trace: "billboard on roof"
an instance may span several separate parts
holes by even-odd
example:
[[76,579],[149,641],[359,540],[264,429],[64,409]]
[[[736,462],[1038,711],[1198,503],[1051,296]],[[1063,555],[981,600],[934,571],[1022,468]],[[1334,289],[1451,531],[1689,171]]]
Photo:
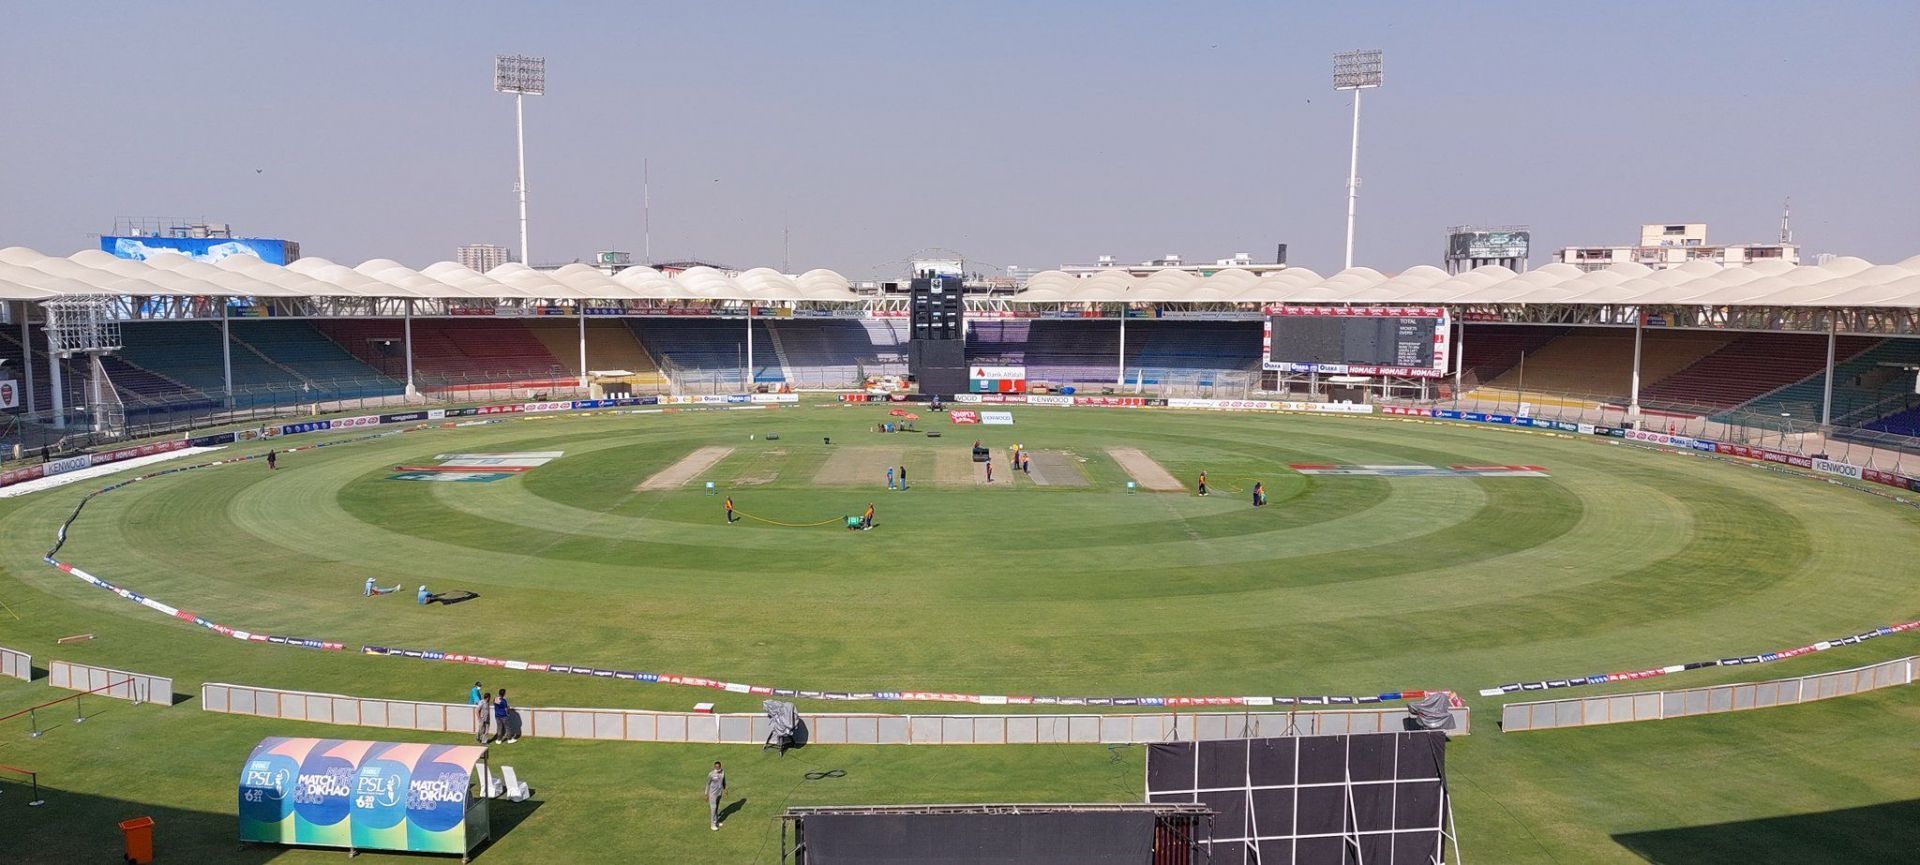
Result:
[[101,236],[101,249],[119,258],[144,261],[160,253],[178,254],[193,260],[212,263],[236,256],[251,256],[272,264],[284,265],[300,258],[299,244],[293,241],[265,238],[194,238],[147,236],[109,236]]

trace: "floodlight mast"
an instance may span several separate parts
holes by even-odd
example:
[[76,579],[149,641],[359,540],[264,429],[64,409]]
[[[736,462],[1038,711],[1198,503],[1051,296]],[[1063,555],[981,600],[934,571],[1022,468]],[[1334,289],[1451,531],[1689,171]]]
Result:
[[1334,55],[1333,83],[1335,91],[1353,91],[1352,141],[1348,185],[1346,235],[1344,268],[1353,267],[1354,232],[1359,180],[1357,176],[1358,144],[1361,91],[1382,86],[1382,51],[1378,49],[1339,52]]
[[516,137],[518,156],[518,170],[516,188],[518,198],[521,260],[530,265],[532,261],[528,245],[527,191],[525,169],[524,126],[523,100],[526,95],[544,95],[544,58],[515,55],[496,55],[495,91],[515,94],[516,116]]

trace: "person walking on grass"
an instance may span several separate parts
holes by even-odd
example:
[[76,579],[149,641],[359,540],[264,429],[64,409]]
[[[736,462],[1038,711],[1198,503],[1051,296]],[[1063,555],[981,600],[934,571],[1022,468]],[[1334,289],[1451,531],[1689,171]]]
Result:
[[726,522],[729,524],[736,522],[738,518],[736,515],[733,501],[729,495],[725,500],[725,510]]
[[1252,489],[1252,500],[1253,506],[1258,507],[1264,506],[1266,502],[1266,496],[1263,484],[1257,480]]
[[986,483],[991,484],[993,480],[993,465],[990,459],[984,463],[985,469],[985,475]]
[[899,488],[903,491],[907,489],[907,469],[903,464],[899,468]]
[[710,829],[716,832],[720,826],[720,801],[727,787],[726,775],[720,761],[715,761],[712,768],[708,774],[705,790],[705,797],[709,805]]
[[266,461],[270,471],[277,469],[277,454],[274,449],[270,449],[266,456]]
[[866,508],[862,518],[862,525],[863,529],[870,529],[874,526],[875,510],[874,504],[871,501]]
[[483,693],[481,682],[476,681],[470,690],[468,702],[471,706],[478,704],[482,701]]
[[491,692],[486,692],[475,705],[476,743],[484,745],[489,741],[490,728],[495,702],[495,698]]
[[891,491],[896,489],[895,482],[895,471],[894,467],[890,466],[886,468],[886,481],[887,489]]
[[1207,473],[1203,470],[1199,473],[1198,480],[1198,487],[1197,491],[1199,496],[1206,496],[1209,494],[1207,480]]

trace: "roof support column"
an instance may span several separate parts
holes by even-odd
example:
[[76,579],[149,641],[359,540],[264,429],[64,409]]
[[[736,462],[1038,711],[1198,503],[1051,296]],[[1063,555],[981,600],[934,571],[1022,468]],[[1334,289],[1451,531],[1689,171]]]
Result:
[[1831,426],[1831,407],[1834,381],[1837,334],[1839,319],[1838,310],[1828,310],[1829,330],[1827,344],[1822,409],[1820,419],[1822,426]]
[[1123,387],[1126,383],[1125,378],[1126,320],[1126,309],[1123,304],[1120,309],[1119,330],[1119,349],[1116,361],[1116,384]]
[[1630,401],[1627,415],[1631,418],[1637,418],[1641,415],[1640,397],[1644,324],[1646,317],[1644,308],[1636,308],[1635,315],[1634,342],[1632,365]]
[[27,415],[31,416],[39,410],[37,403],[35,372],[31,357],[32,347],[28,317],[32,308],[29,302],[24,300],[19,302],[19,313],[20,343],[23,349],[22,364],[24,368],[24,403]]
[[419,396],[415,386],[411,328],[414,309],[414,301],[410,299],[404,301],[405,305],[403,315],[403,359],[405,382],[405,393],[408,398],[413,398]]
[[225,392],[225,404],[228,409],[234,408],[234,394],[232,374],[230,322],[229,309],[225,298],[220,299],[222,313],[221,324],[223,368],[223,377]]
[[585,300],[576,300],[576,306],[575,310],[579,319],[578,329],[579,333],[579,362],[580,370],[578,380],[578,386],[583,389],[588,387],[587,342],[587,333],[585,307]]
[[752,323],[753,319],[753,302],[748,299],[746,309],[746,332],[745,349],[746,367],[743,373],[743,392],[751,393],[753,389],[754,371]]
[[1462,394],[1465,347],[1465,326],[1466,322],[1464,316],[1459,320],[1459,336],[1453,348],[1455,355],[1453,396],[1456,403],[1462,398]]
[[[53,427],[64,428],[66,424],[62,376],[60,366],[60,359],[56,351],[54,334],[51,327],[46,327],[47,353],[49,364],[49,379],[51,387],[51,406],[53,414]],[[31,350],[29,346],[25,351],[29,358]]]

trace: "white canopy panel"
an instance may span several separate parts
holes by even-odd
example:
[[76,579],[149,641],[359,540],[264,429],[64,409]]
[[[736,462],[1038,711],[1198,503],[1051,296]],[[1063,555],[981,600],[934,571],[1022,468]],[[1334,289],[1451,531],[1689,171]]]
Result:
[[794,277],[759,267],[734,276],[704,267],[669,276],[647,267],[630,267],[610,276],[585,264],[571,264],[552,271],[535,270],[519,263],[505,263],[483,274],[452,262],[439,262],[417,272],[389,259],[372,259],[352,268],[313,256],[281,267],[250,256],[237,256],[210,263],[164,253],[141,262],[118,258],[95,249],[62,258],[21,247],[0,248],[0,300],[42,301],[76,295],[412,298],[454,300],[540,299],[557,301],[675,299],[751,301],[859,302],[845,278],[833,271],[816,269]]
[[1500,266],[1485,266],[1453,276],[1425,264],[1391,275],[1360,266],[1324,277],[1308,269],[1294,268],[1263,275],[1229,267],[1205,277],[1179,270],[1163,270],[1139,277],[1118,269],[1080,278],[1057,270],[1032,275],[1025,289],[1006,299],[1013,303],[1101,303],[1224,302],[1270,304],[1588,304],[1740,306],[1863,306],[1920,308],[1920,255],[1895,264],[1876,266],[1856,258],[1842,257],[1817,266],[1769,262],[1743,267],[1697,262],[1662,271],[1627,262],[1589,273],[1567,264],[1552,264],[1520,275]]

